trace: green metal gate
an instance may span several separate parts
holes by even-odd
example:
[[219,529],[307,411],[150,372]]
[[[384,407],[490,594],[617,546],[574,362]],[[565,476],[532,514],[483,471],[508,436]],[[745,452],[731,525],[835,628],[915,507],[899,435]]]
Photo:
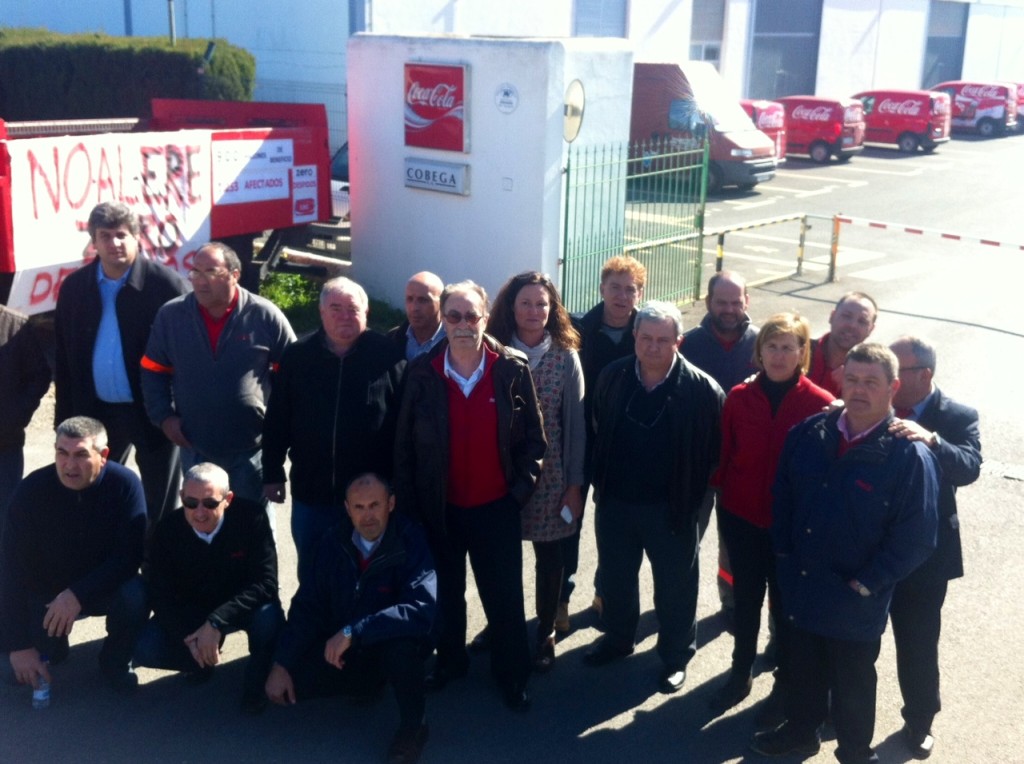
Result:
[[561,289],[564,302],[571,313],[587,310],[599,301],[600,269],[606,259],[617,254],[631,254],[645,265],[648,275],[644,298],[684,302],[699,299],[703,241],[703,227],[707,166],[707,143],[680,150],[678,143],[650,143],[571,147],[565,170],[565,205]]

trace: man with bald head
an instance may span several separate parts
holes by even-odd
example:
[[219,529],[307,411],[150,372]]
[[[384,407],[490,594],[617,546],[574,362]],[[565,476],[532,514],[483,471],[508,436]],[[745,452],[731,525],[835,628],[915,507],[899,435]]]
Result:
[[810,367],[807,376],[812,382],[825,389],[837,397],[841,397],[843,381],[843,365],[850,348],[866,341],[874,329],[878,311],[877,302],[867,294],[860,292],[848,292],[839,299],[829,317],[830,331],[812,343]]
[[313,553],[323,533],[343,519],[344,488],[354,476],[369,471],[388,477],[391,473],[393,441],[400,396],[399,388],[406,363],[401,351],[383,336],[367,328],[368,296],[360,285],[346,277],[327,280],[320,293],[321,329],[290,346],[285,352],[275,378],[263,430],[264,496],[271,501],[283,503],[285,496],[285,456],[291,457],[292,504],[291,525],[298,556],[299,583],[306,581],[311,569]]
[[387,335],[405,355],[406,360],[411,361],[418,356],[427,353],[445,337],[441,323],[440,298],[445,285],[438,276],[428,271],[423,271],[412,276],[407,283],[405,293],[405,308],[407,320],[389,331]]

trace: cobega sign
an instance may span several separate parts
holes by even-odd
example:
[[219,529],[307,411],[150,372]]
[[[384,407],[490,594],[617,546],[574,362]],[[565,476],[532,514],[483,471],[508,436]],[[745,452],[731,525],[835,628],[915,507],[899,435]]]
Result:
[[442,192],[465,196],[469,194],[469,166],[465,164],[441,162],[414,158],[406,158],[404,165],[404,186],[409,187]]

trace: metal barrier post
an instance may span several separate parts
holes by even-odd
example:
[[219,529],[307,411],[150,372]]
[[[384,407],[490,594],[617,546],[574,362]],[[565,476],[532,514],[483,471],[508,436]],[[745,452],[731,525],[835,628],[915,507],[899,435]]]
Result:
[[723,270],[725,232],[718,234],[717,238],[716,261],[716,265],[715,269],[717,274]]
[[830,283],[835,281],[836,277],[837,256],[838,252],[839,238],[840,221],[839,217],[842,213],[837,213],[833,218],[833,223],[831,237],[830,258],[828,280]]
[[796,276],[802,276],[802,272],[805,249],[806,234],[809,227],[807,220],[807,215],[801,217],[800,233],[798,243]]

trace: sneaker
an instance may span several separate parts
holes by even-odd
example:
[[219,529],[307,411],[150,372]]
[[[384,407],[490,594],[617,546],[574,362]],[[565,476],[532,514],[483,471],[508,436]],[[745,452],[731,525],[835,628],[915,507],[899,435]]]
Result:
[[388,750],[388,764],[413,764],[419,759],[428,736],[429,730],[425,723],[412,730],[399,729],[394,738]]
[[771,757],[797,754],[807,756],[817,754],[820,749],[820,742],[815,732],[807,733],[802,733],[797,730],[789,722],[785,722],[774,730],[755,734],[750,749],[756,753]]
[[554,629],[560,633],[568,633],[571,629],[570,619],[569,618],[568,603],[563,602],[558,605],[554,625]]

